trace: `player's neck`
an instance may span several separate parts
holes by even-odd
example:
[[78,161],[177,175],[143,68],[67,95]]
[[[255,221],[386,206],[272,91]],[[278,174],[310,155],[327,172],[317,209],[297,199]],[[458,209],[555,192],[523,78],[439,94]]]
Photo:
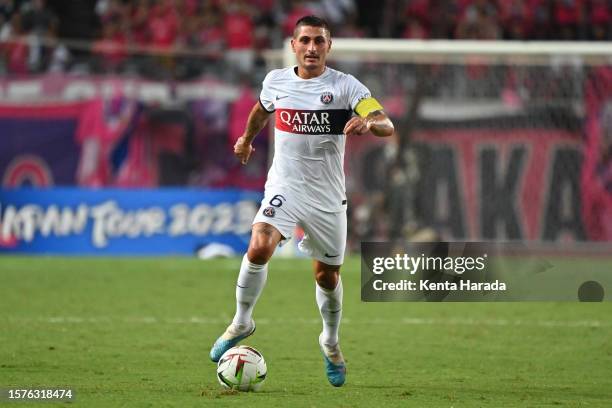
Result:
[[326,66],[321,67],[313,70],[308,70],[302,67],[298,66],[297,66],[295,70],[296,74],[302,79],[310,79],[315,78],[322,75],[325,71],[326,70]]

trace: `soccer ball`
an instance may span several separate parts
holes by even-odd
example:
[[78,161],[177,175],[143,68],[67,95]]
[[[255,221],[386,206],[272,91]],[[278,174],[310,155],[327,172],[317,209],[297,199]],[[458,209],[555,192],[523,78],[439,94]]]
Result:
[[254,348],[249,346],[241,345],[230,349],[225,352],[218,361],[217,370],[217,378],[220,384],[227,388],[242,391],[256,391],[260,389],[267,375],[267,369],[265,361],[261,353]]

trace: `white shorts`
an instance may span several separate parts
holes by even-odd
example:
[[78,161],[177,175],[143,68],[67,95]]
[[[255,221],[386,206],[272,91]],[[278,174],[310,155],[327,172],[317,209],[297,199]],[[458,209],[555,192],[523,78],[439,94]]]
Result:
[[342,265],[346,248],[347,228],[347,220],[346,211],[334,212],[327,212],[319,210],[310,205],[294,199],[289,193],[269,192],[267,190],[252,224],[263,222],[272,225],[280,232],[284,239],[289,240],[293,234],[297,224],[306,232],[299,246],[300,250],[315,259],[330,265]]

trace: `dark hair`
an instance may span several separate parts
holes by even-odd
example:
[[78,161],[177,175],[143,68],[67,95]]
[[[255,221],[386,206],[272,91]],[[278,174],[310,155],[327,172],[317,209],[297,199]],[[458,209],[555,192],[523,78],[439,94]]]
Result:
[[325,19],[312,15],[308,15],[302,17],[296,22],[294,32],[294,38],[296,34],[299,27],[304,26],[321,27],[325,29],[328,33],[331,38],[331,31],[329,25]]

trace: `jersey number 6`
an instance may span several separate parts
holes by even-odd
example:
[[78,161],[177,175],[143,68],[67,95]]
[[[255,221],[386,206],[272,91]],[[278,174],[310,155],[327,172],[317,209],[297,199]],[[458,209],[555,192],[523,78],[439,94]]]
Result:
[[274,196],[269,202],[270,205],[277,208],[281,207],[283,203],[283,201],[286,201],[285,197],[279,194],[278,194]]

